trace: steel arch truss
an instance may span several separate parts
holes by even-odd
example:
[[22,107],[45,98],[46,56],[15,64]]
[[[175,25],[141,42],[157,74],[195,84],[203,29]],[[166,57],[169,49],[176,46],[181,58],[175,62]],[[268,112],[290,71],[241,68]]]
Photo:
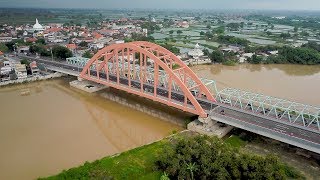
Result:
[[151,43],[138,41],[140,42],[135,42],[119,44],[114,44],[106,47],[101,50],[90,59],[81,72],[80,77],[84,79],[102,84],[150,99],[203,117],[207,117],[207,114],[197,101],[197,99],[204,99],[216,102],[214,98],[207,88],[195,74],[191,69],[172,53],[166,49],[158,45]]
[[252,113],[256,113],[273,118],[278,120],[297,125],[302,126],[311,130],[318,132],[320,131],[320,108],[315,107],[282,99],[264,95],[231,88],[227,88],[220,91],[218,91],[216,97],[218,102],[222,103],[245,110],[251,111]]

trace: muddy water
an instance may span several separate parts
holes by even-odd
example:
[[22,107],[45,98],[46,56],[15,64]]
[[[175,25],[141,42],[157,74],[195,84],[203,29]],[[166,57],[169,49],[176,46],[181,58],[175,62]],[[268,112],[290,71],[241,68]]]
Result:
[[283,98],[294,101],[317,106],[318,108],[320,105],[320,66],[289,65],[258,65],[245,64],[234,66],[214,65],[206,65],[191,67],[199,77],[216,80],[219,89],[230,87],[237,88],[254,92],[262,93],[266,95]]
[[92,161],[103,157],[109,155],[127,150],[159,139],[170,134],[174,130],[180,130],[181,128],[153,117],[101,98],[97,94],[91,95],[70,89],[68,84],[65,81],[59,80],[50,81],[0,88],[0,99],[1,103],[0,112],[0,179],[34,179],[40,176],[47,176],[55,174],[62,170],[77,166],[87,161]]

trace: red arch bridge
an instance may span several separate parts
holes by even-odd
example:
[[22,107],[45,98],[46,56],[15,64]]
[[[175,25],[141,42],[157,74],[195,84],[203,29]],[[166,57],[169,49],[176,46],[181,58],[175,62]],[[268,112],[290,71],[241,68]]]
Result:
[[103,48],[88,61],[83,61],[67,60],[67,62],[62,63],[40,58],[31,58],[41,64],[43,64],[47,69],[75,76],[91,81],[144,97],[193,114],[198,115],[203,118],[209,117],[215,120],[290,144],[318,153],[320,153],[320,109],[315,107],[277,98],[255,93],[229,88],[218,91],[214,80],[199,78],[182,60],[166,49],[153,43],[138,41],[129,43],[115,44]]

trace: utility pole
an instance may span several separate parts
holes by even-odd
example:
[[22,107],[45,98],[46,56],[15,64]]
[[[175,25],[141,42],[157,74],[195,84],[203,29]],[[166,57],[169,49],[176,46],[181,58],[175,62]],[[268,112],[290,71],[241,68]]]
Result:
[[52,47],[50,47],[51,55],[51,59],[53,62],[53,56]]

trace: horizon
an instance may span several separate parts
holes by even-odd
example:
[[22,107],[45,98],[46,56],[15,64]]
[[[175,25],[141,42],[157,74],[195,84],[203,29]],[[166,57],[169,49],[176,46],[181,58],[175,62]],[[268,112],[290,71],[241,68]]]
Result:
[[200,0],[196,1],[190,0],[162,0],[161,2],[157,1],[152,2],[147,0],[111,0],[107,1],[95,0],[88,1],[84,0],[78,0],[75,2],[72,0],[57,0],[53,1],[47,0],[0,0],[2,6],[1,8],[19,8],[54,9],[82,9],[119,10],[188,10],[245,10],[290,11],[320,11],[320,3],[315,0],[306,0],[302,2],[299,0],[271,0],[267,1],[259,0],[226,0],[222,2],[214,0]]

